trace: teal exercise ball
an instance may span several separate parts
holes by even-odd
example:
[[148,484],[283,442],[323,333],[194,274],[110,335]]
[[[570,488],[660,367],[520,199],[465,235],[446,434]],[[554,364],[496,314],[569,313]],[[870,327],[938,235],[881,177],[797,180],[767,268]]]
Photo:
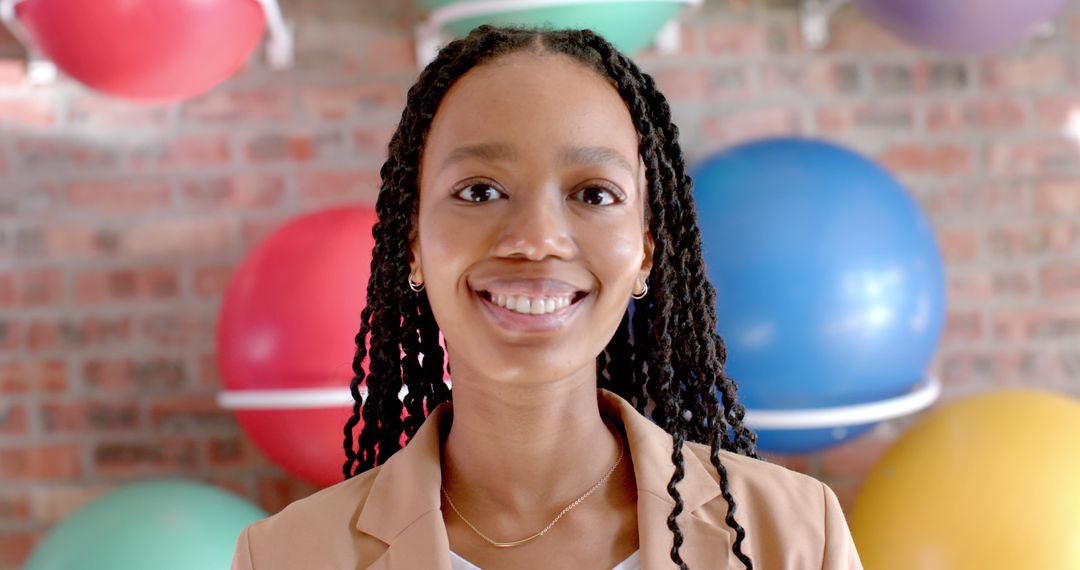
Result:
[[[590,29],[602,36],[624,53],[631,55],[639,51],[651,43],[662,26],[674,18],[689,2],[682,0],[603,2],[583,2],[572,4],[505,11],[493,9],[491,13],[452,20],[446,24],[446,29],[459,38],[467,35],[473,28],[483,25],[563,28],[578,29]],[[433,10],[462,3],[462,0],[425,0],[420,2],[423,8]]]
[[237,540],[245,526],[266,516],[265,512],[247,500],[209,485],[184,480],[162,480],[129,484],[94,500],[62,521],[35,547],[25,570],[190,570],[225,569],[230,565]]

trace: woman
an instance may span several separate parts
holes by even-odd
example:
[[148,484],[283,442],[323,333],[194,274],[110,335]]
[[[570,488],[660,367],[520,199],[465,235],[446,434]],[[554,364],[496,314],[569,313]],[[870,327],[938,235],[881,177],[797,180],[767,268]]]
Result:
[[[354,415],[345,428],[345,480],[247,528],[238,542],[233,568],[583,568],[860,568],[837,498],[827,486],[811,478],[759,460],[732,381],[723,374],[726,348],[715,332],[714,293],[705,276],[691,188],[668,105],[651,78],[603,39],[588,31],[536,31],[483,27],[444,48],[414,84],[383,168],[370,283],[353,365]],[[453,398],[445,381],[441,332],[453,374]]]

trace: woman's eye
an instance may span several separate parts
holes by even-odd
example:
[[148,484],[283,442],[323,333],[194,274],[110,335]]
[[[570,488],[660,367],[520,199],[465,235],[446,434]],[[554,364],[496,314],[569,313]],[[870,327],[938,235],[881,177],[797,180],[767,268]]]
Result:
[[481,203],[504,198],[505,194],[488,184],[482,183],[475,183],[465,187],[455,193],[458,198],[465,201],[475,203]]
[[587,204],[595,206],[607,206],[621,201],[621,197],[617,195],[614,191],[601,187],[588,187],[573,193],[572,197]]

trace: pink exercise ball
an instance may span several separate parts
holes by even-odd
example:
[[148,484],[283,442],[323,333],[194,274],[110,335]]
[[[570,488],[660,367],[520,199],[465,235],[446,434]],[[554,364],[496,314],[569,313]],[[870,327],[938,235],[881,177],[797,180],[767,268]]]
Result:
[[16,5],[16,15],[37,47],[69,76],[93,88],[112,95],[142,100],[161,101],[179,100],[203,93],[235,73],[258,44],[267,24],[260,4],[254,0],[25,0]]
[[[353,408],[347,391],[353,375],[351,367],[361,312],[364,307],[374,241],[371,232],[377,218],[371,207],[351,206],[301,216],[271,234],[252,251],[238,268],[226,291],[218,327],[218,363],[228,395],[270,391],[275,400],[254,405],[234,405],[239,423],[267,457],[290,473],[322,487],[342,481],[343,427]],[[333,396],[321,404],[312,404],[311,394]]]

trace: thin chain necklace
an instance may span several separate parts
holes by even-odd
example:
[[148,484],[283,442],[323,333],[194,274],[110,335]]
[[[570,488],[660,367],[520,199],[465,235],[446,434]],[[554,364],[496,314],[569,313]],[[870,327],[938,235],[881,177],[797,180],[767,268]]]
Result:
[[621,436],[617,436],[619,440],[619,454],[615,462],[599,481],[581,496],[567,506],[545,527],[540,531],[528,537],[518,540],[507,542],[501,542],[493,540],[483,533],[461,514],[451,499],[445,487],[441,487],[442,492],[451,508],[463,522],[479,536],[496,548],[509,548],[527,543],[545,534],[567,513],[578,505],[602,486],[614,472],[623,459],[624,447]]

